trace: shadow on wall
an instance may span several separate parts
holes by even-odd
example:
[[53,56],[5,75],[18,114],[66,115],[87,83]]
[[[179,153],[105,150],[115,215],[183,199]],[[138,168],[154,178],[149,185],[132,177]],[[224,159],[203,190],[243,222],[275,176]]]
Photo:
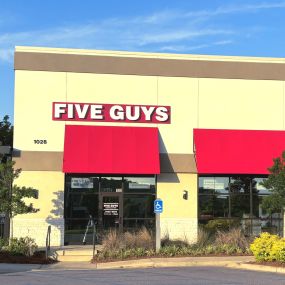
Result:
[[58,190],[60,191],[53,192],[53,193],[55,197],[56,198],[52,199],[53,206],[51,211],[50,212],[50,213],[46,219],[47,224],[53,226],[51,227],[55,227],[60,233],[60,237],[61,241],[63,240],[64,228],[64,191],[62,190]]
[[165,145],[161,135],[159,131],[159,139],[160,161],[160,165],[161,173],[162,174],[158,175],[158,182],[165,183],[179,183],[180,181],[174,169]]

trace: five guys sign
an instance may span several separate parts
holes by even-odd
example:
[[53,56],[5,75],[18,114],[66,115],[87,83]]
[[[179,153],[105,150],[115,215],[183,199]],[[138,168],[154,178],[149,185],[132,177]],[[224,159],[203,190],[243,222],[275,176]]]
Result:
[[66,121],[90,121],[113,122],[122,122],[145,123],[153,123],[170,124],[170,120],[171,110],[170,106],[158,106],[136,105],[109,104],[89,103],[80,103],[58,102],[53,102],[53,120]]

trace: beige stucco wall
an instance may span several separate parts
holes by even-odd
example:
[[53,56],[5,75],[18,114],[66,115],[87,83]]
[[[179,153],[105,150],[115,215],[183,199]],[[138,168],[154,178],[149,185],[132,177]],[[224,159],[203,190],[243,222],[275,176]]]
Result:
[[[133,123],[132,126],[158,126],[160,133],[160,153],[193,153],[193,128],[244,129],[262,129],[277,130],[284,129],[285,124],[284,105],[284,81],[262,80],[216,79],[123,75],[113,75],[78,73],[27,71],[16,71],[15,98],[15,129],[14,148],[21,150],[46,151],[63,151],[64,129],[65,122],[52,120],[52,102],[57,101],[97,103],[106,103],[160,105],[171,105],[171,124],[143,124]],[[49,142],[45,145],[34,144],[34,139],[45,139]],[[65,124],[86,124],[101,125],[102,123],[67,122]],[[127,123],[104,123],[104,125],[127,125]]]
[[20,176],[15,182],[16,185],[21,186],[27,186],[32,187],[38,190],[38,199],[26,199],[27,204],[32,203],[35,208],[39,209],[39,212],[22,215],[18,215],[12,220],[13,229],[12,233],[14,237],[20,237],[29,236],[35,239],[38,246],[45,246],[47,229],[49,224],[51,227],[51,245],[56,246],[63,245],[64,222],[63,218],[64,188],[64,174],[59,172],[47,171],[23,171]]
[[[198,222],[197,218],[198,208],[197,185],[197,174],[181,173],[175,173],[171,174],[159,174],[157,181],[157,197],[163,200],[164,206],[164,210],[160,217],[162,238],[167,236],[171,239],[176,239],[185,240],[191,243],[197,241],[198,227]],[[183,199],[183,192],[184,190],[188,191],[188,200]]]

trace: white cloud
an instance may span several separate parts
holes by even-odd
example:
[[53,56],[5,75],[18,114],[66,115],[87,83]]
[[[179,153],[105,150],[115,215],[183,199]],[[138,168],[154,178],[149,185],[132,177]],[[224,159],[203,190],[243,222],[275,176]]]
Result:
[[233,41],[231,40],[222,40],[224,41],[211,42],[203,44],[197,45],[184,45],[162,46],[160,49],[160,51],[167,52],[190,52],[194,50],[197,50],[210,47],[222,45],[228,45],[233,43]]
[[166,10],[147,15],[140,15],[129,18],[116,18],[106,19],[100,22],[90,22],[85,24],[57,27],[44,30],[37,30],[14,32],[9,32],[0,34],[0,61],[12,61],[13,51],[14,45],[66,47],[100,49],[150,51],[174,51],[178,52],[189,51],[208,47],[233,43],[237,37],[244,39],[250,29],[242,33],[238,27],[229,29],[217,24],[216,18],[211,18],[231,14],[255,12],[270,9],[278,9],[285,8],[285,1],[277,2],[271,2],[262,2],[255,4],[221,6],[211,10],[186,11],[170,10]]

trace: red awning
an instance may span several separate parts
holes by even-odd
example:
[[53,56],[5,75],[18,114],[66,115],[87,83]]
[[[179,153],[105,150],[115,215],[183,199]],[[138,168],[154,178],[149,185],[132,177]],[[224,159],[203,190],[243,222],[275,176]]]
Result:
[[159,153],[158,129],[147,127],[124,127],[102,126],[92,126],[66,125],[65,130],[63,172],[68,173],[128,174],[160,174]]
[[285,148],[285,131],[270,131],[248,130],[227,130],[205,129],[194,129],[194,141],[196,156],[197,169],[199,174],[268,174],[268,168],[272,166],[273,162],[273,158],[279,157]]

